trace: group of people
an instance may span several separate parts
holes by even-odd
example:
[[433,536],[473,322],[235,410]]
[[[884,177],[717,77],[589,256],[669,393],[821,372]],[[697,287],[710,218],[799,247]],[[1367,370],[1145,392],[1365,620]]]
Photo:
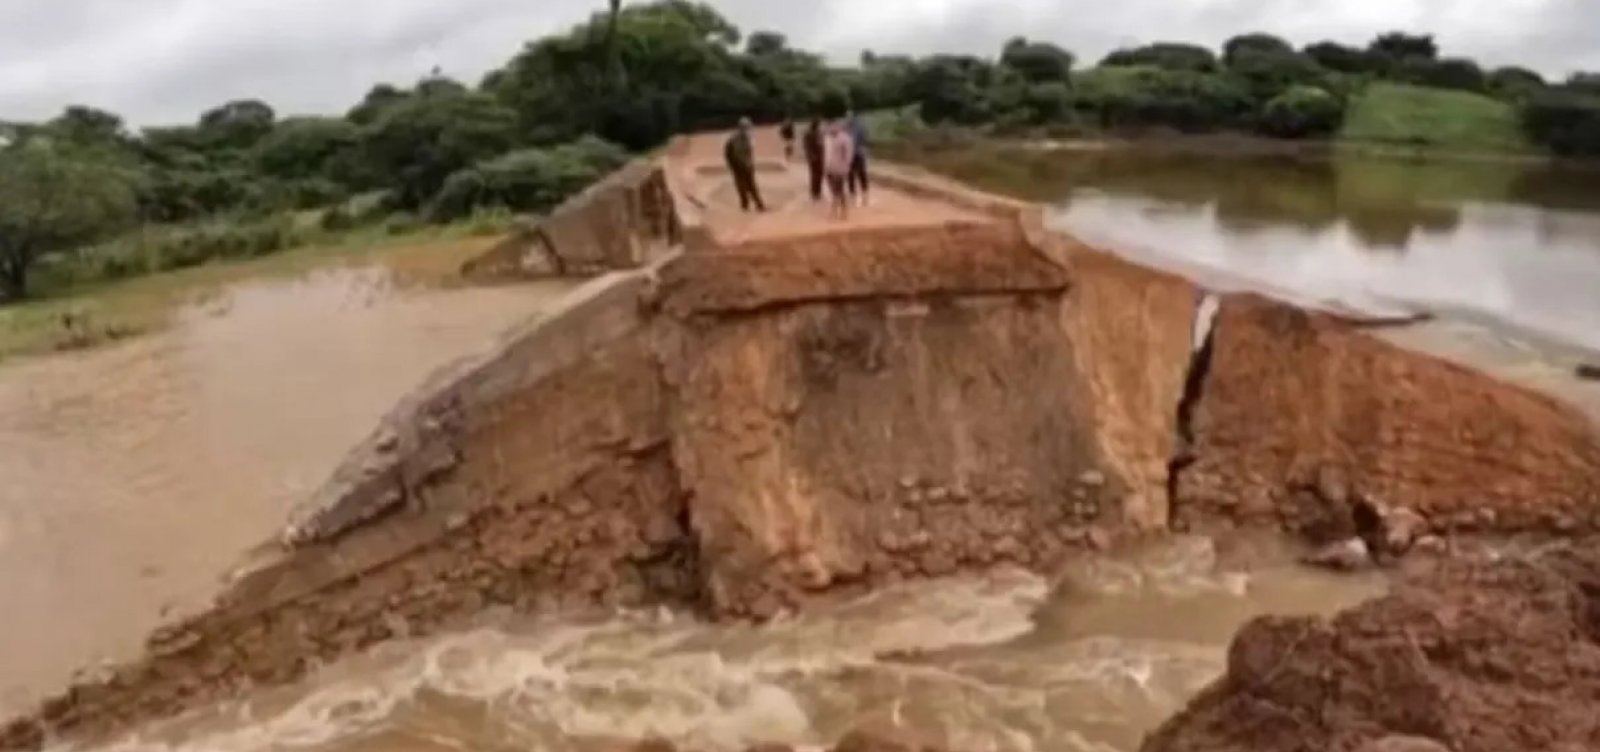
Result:
[[[864,123],[852,111],[843,118],[829,122],[814,118],[799,139],[809,173],[810,194],[814,202],[824,201],[824,189],[831,198],[830,213],[837,218],[847,218],[851,204],[867,205],[870,188],[868,168],[868,134]],[[738,193],[742,211],[766,211],[755,176],[755,167],[750,120],[744,119],[725,145],[725,158]],[[796,123],[787,119],[780,128],[786,160],[793,161],[796,151]]]

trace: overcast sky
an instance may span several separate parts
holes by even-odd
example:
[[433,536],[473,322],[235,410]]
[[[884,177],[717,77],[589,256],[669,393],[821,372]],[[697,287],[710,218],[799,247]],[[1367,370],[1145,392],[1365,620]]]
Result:
[[[409,83],[438,65],[449,75],[471,81],[508,58],[525,40],[568,27],[605,3],[601,0],[0,0],[0,120],[49,117],[71,102],[113,109],[139,124],[189,122],[204,108],[235,98],[262,97],[284,113],[342,112],[377,81]],[[883,52],[956,51],[991,55],[1006,38],[1019,34],[1056,41],[1091,62],[1114,47],[1155,38],[1215,44],[1239,31],[1264,29],[1303,43],[1329,38],[1361,43],[1380,31],[1394,28],[1436,33],[1447,54],[1465,54],[1490,64],[1521,63],[1558,76],[1577,69],[1600,69],[1600,0],[907,0],[719,0],[713,3],[745,31],[772,27],[795,42],[849,60],[865,46]]]

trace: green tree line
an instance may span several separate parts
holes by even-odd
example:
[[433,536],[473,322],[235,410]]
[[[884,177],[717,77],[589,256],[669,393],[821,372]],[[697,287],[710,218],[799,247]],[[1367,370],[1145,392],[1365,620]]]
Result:
[[282,117],[266,102],[248,99],[223,103],[184,125],[134,130],[114,112],[74,105],[47,122],[8,124],[0,135],[0,298],[23,298],[37,262],[137,224],[180,224],[222,220],[257,230],[246,238],[216,232],[184,236],[176,264],[198,263],[216,255],[267,253],[291,241],[273,219],[294,211],[319,210],[325,227],[344,228],[397,216],[444,223],[487,210],[542,212],[635,153],[653,148],[677,132],[727,127],[746,115],[759,121],[884,109],[913,109],[925,123],[1011,128],[1241,130],[1288,138],[1326,137],[1338,128],[1351,95],[1369,80],[1391,80],[1484,93],[1517,103],[1529,134],[1556,154],[1600,155],[1600,75],[1580,75],[1556,85],[1521,67],[1486,70],[1470,60],[1443,56],[1430,36],[1390,32],[1361,48],[1326,41],[1299,49],[1270,34],[1244,33],[1217,50],[1187,44],[1159,43],[1115,51],[1094,67],[1079,70],[1074,54],[1047,40],[1012,39],[992,58],[955,55],[906,56],[863,53],[855,64],[839,65],[792,46],[780,32],[758,31],[745,35],[707,3],[681,0],[634,4],[611,0],[608,8],[564,32],[533,41],[474,84],[436,73],[409,85],[378,84],[342,115]]

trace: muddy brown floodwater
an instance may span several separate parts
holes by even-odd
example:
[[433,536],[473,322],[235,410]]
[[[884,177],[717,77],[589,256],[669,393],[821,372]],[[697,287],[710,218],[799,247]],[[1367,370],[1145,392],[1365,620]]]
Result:
[[763,742],[821,746],[854,729],[929,741],[954,750],[1132,752],[1145,735],[1223,670],[1225,647],[1235,629],[1257,614],[1328,614],[1383,590],[1378,576],[1342,577],[1297,567],[1276,543],[1252,538],[1219,547],[1207,538],[1184,537],[1106,558],[1087,558],[1071,564],[1059,585],[1020,571],[908,585],[764,626],[714,625],[666,612],[632,614],[597,622],[562,620],[507,623],[408,644],[394,644],[325,670],[309,682],[155,727],[107,748],[119,752],[257,752],[292,749],[314,752],[443,752],[457,750],[524,750],[598,752],[618,738],[664,737],[688,748],[724,752]]
[[9,363],[0,368],[0,597],[6,611],[0,633],[0,716],[19,711],[38,693],[61,687],[74,669],[135,653],[144,634],[164,620],[163,615],[200,606],[240,555],[281,526],[289,506],[307,496],[389,408],[437,367],[489,344],[502,329],[545,308],[573,285],[556,283],[487,289],[404,290],[381,268],[321,272],[299,280],[242,285],[181,312],[171,330],[104,349]]

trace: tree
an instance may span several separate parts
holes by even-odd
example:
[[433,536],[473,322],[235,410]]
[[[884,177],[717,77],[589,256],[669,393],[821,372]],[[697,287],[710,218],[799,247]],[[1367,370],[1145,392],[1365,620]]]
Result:
[[368,124],[378,119],[386,108],[407,98],[409,94],[394,86],[386,83],[377,85],[370,89],[361,102],[354,107],[347,113],[346,118],[352,122],[359,124]]
[[1026,38],[1018,37],[1009,41],[1002,51],[1001,64],[1017,72],[1030,83],[1069,82],[1075,59],[1071,53],[1053,44],[1046,42],[1029,42]]
[[1487,77],[1477,63],[1469,59],[1461,58],[1434,59],[1421,57],[1411,57],[1401,61],[1393,74],[1401,80],[1425,86],[1455,89],[1477,92],[1486,90],[1488,86]]
[[1223,59],[1227,66],[1232,67],[1240,54],[1246,52],[1269,55],[1292,55],[1296,53],[1291,45],[1281,38],[1267,33],[1255,32],[1233,37],[1225,43]]
[[752,56],[764,56],[775,55],[786,51],[788,47],[787,39],[783,34],[770,31],[758,31],[750,34],[746,40],[746,53]]
[[252,99],[232,101],[203,113],[199,122],[199,132],[214,148],[248,149],[272,131],[276,118],[275,110],[265,103]]
[[118,166],[93,158],[91,154],[64,142],[58,142],[45,138],[29,138],[0,149],[0,292],[10,301],[27,297],[30,271],[41,258],[97,239],[131,222],[136,213],[130,176]]
[[588,131],[631,148],[649,148],[679,130],[730,125],[760,98],[759,88],[742,74],[733,47],[740,41],[740,32],[709,5],[681,0],[621,8],[616,21],[616,48],[627,81],[620,89],[607,83],[613,80],[599,45],[610,19],[597,17],[563,35],[555,35],[530,44],[506,65],[494,93],[517,112],[527,144],[548,144],[569,141]]
[[1588,94],[1595,94],[1600,95],[1600,73],[1592,72],[1578,72],[1571,75],[1565,84],[1568,89]]
[[1547,89],[1534,93],[1522,107],[1521,116],[1524,127],[1532,139],[1559,155],[1592,157],[1600,156],[1600,96],[1570,89]]
[[66,108],[61,115],[50,121],[46,126],[50,132],[60,138],[80,144],[118,144],[127,139],[123,118],[111,112],[81,105],[73,105]]
[[1381,59],[1396,63],[1412,58],[1435,59],[1438,54],[1438,47],[1432,35],[1416,35],[1398,31],[1381,34],[1369,44],[1369,52]]
[[913,88],[919,101],[920,116],[926,122],[934,124],[947,122],[966,125],[976,124],[986,120],[992,115],[987,89],[992,76],[987,62],[972,56],[936,55],[921,61]]
[[434,94],[410,96],[385,109],[379,119],[363,132],[361,148],[379,179],[393,188],[399,207],[410,210],[421,206],[434,195],[450,174],[507,150],[514,144],[515,114],[489,95],[437,86]]
[[1306,55],[1328,70],[1350,74],[1358,74],[1372,72],[1378,68],[1378,61],[1369,51],[1329,41],[1324,41],[1307,46],[1304,51]]
[[1489,76],[1488,81],[1489,88],[1497,94],[1504,96],[1522,96],[1544,88],[1547,84],[1541,75],[1529,69],[1513,66],[1508,66],[1495,69]]
[[1106,57],[1101,65],[1116,66],[1129,66],[1144,65],[1178,71],[1214,72],[1220,68],[1215,54],[1210,50],[1197,45],[1181,43],[1156,43],[1141,47],[1116,51]]
[[284,120],[255,145],[255,164],[265,174],[280,178],[301,179],[320,177],[348,184],[354,182],[351,161],[360,143],[360,130],[355,124],[340,118],[304,117]]
[[1281,50],[1247,46],[1236,50],[1230,63],[1230,73],[1244,82],[1258,102],[1265,102],[1295,86],[1319,86],[1327,74],[1311,57],[1290,50],[1286,52]]

